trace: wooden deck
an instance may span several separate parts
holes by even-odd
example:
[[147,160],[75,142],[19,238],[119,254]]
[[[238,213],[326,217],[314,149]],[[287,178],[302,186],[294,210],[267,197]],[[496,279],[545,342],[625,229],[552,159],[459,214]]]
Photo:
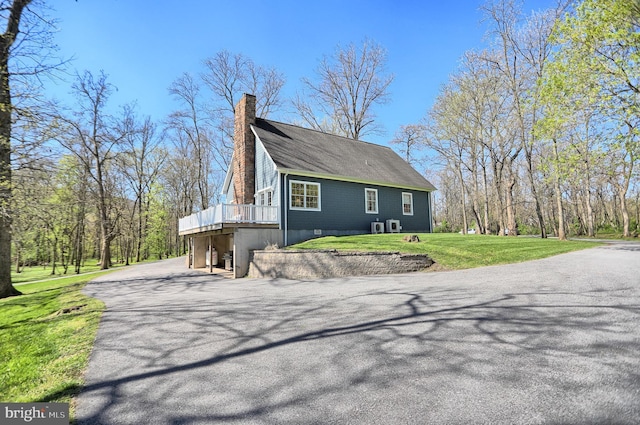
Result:
[[278,206],[272,206],[252,205],[236,204],[220,204],[182,218],[179,221],[179,235],[185,235],[194,234],[224,229],[222,227],[272,227],[278,225]]

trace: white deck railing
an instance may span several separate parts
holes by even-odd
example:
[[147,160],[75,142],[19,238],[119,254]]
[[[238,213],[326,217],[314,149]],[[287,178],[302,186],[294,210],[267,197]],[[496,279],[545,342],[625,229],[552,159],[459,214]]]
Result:
[[179,233],[197,229],[205,229],[210,227],[227,223],[242,224],[240,223],[253,224],[278,224],[278,208],[274,206],[251,205],[239,204],[220,204],[182,218],[179,221]]

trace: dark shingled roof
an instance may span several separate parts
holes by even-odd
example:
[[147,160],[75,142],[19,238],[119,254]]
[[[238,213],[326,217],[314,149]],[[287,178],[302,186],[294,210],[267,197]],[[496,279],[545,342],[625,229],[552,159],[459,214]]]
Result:
[[255,132],[280,171],[307,173],[347,180],[353,180],[368,183],[430,191],[436,188],[390,148],[287,124],[258,118],[253,126]]

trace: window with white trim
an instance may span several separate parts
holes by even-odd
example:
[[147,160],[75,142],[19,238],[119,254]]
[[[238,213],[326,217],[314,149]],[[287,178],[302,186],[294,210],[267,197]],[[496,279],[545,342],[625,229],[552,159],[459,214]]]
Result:
[[365,212],[368,214],[378,214],[378,193],[377,189],[365,188]]
[[272,206],[273,200],[273,190],[269,188],[270,189],[265,189],[259,192],[258,191],[257,198],[257,202],[256,200],[257,205],[268,206]]
[[403,215],[413,215],[413,197],[412,193],[408,193],[404,192],[402,194],[402,201]]
[[291,180],[289,185],[290,193],[290,209],[297,210],[310,210],[319,211],[321,210],[320,195],[320,183],[315,183]]

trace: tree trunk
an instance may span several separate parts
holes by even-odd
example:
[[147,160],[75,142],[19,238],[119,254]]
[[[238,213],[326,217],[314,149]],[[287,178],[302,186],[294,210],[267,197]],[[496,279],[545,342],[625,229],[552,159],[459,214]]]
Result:
[[137,251],[136,262],[140,262],[142,260],[147,258],[147,255],[142,255],[141,253],[143,245],[146,240],[147,232],[147,221],[145,218],[145,214],[148,214],[150,207],[150,196],[145,196],[143,192],[143,187],[141,183],[138,186],[139,199],[138,210],[138,230]]
[[506,222],[505,217],[505,212],[503,198],[503,187],[502,182],[494,177],[495,183],[496,194],[495,199],[495,206],[498,216],[498,220],[500,229],[498,234],[502,236],[506,235],[505,230],[506,229],[505,222]]
[[572,203],[574,207],[574,213],[573,228],[577,235],[581,236],[585,234],[587,228],[585,215],[583,206],[582,197],[580,191],[577,187],[575,190],[575,198]]
[[16,247],[16,266],[15,271],[17,274],[21,272],[21,251],[20,247]]
[[483,178],[484,200],[484,222],[485,234],[489,234],[491,233],[489,225],[489,200],[488,185],[487,178],[486,167],[483,167]]
[[585,123],[585,138],[584,157],[583,161],[585,178],[584,189],[586,193],[585,197],[585,201],[587,228],[587,235],[590,237],[595,237],[595,218],[592,204],[591,181],[591,168],[590,164],[591,156],[590,142],[591,138],[590,125],[591,119],[591,115],[587,114]]
[[475,219],[477,229],[479,234],[484,234],[485,232],[484,226],[483,226],[478,206],[477,200],[474,199],[473,207],[473,211]]
[[111,234],[108,218],[106,202],[103,188],[101,182],[99,182],[100,202],[99,211],[100,209],[100,234],[101,238],[100,255],[100,269],[105,270],[109,268],[111,264],[111,252],[110,250]]
[[101,238],[100,257],[100,270],[107,270],[111,265],[111,258],[110,243],[112,238],[107,207],[106,194],[105,194],[103,174],[101,164],[99,158],[99,149],[95,129],[94,132],[94,140],[96,164],[96,182],[98,187],[99,203],[98,207],[100,215],[100,234]]
[[468,227],[468,221],[466,211],[466,199],[465,188],[461,166],[458,166],[456,170],[460,181],[460,190],[462,217],[463,221],[462,234],[466,235]]
[[640,192],[636,192],[636,230],[640,230]]
[[69,254],[66,253],[65,246],[64,242],[63,241],[61,248],[61,264],[63,268],[63,274],[67,275],[69,264]]
[[81,200],[81,206],[77,216],[76,238],[75,239],[74,255],[75,259],[74,265],[76,274],[79,274],[81,270],[81,266],[83,258],[84,246],[84,202],[85,201]]
[[557,235],[558,239],[563,240],[567,240],[565,229],[564,210],[562,202],[562,195],[560,189],[559,178],[555,177],[554,180],[554,187],[556,200],[557,212],[557,218],[558,222]]
[[136,249],[136,263],[139,263],[141,260],[141,252],[143,240],[143,232],[142,201],[141,197],[138,204],[138,237]]
[[480,234],[484,234],[485,230],[482,222],[480,214],[479,199],[479,186],[477,165],[477,161],[474,160],[472,172],[473,178],[473,210],[475,218],[477,228]]
[[498,219],[499,229],[498,233],[501,237],[506,235],[506,228],[505,211],[502,192],[496,195],[496,208],[498,212]]
[[516,182],[515,176],[511,173],[506,189],[506,206],[507,222],[508,236],[517,236],[517,226],[515,208],[513,192]]
[[591,196],[590,179],[589,172],[587,172],[587,180],[585,189],[586,191],[586,198],[585,200],[586,204],[587,224],[587,232],[589,237],[595,237],[595,230],[594,215]]
[[557,226],[555,226],[556,221],[557,223],[556,213],[556,209],[552,204],[550,208],[548,208],[549,214],[549,222],[554,223],[554,225],[552,228],[553,234],[556,238],[558,236],[557,231]]
[[613,220],[612,225],[618,230],[620,229],[621,225],[620,221],[620,217],[615,206],[617,205],[615,204],[620,204],[619,201],[617,193],[614,192],[613,201],[612,199],[611,206],[611,215]]
[[56,271],[57,251],[57,238],[54,238],[54,240],[52,244],[52,251],[51,249],[52,257],[52,270],[51,275],[55,275]]
[[11,282],[11,179],[11,111],[12,105],[9,87],[8,56],[9,46],[4,45],[0,47],[5,60],[0,64],[0,298],[21,294],[13,286]]
[[0,298],[22,294],[13,287],[11,280],[12,263],[11,258],[11,225],[12,221],[11,208],[11,147],[12,103],[10,87],[10,74],[8,65],[11,48],[19,31],[19,25],[23,10],[32,0],[14,0],[11,5],[5,33],[0,36]]
[[623,237],[630,237],[630,220],[627,206],[626,197],[627,192],[626,187],[619,188],[620,207],[622,216],[623,232]]
[[534,175],[532,154],[529,150],[525,148],[525,154],[527,161],[527,173],[529,178],[529,182],[535,203],[536,214],[540,228],[540,232],[541,238],[547,238],[546,227],[542,210],[541,204],[536,186]]
[[560,240],[566,240],[565,226],[564,217],[564,211],[562,201],[562,195],[560,185],[560,179],[558,167],[559,165],[559,157],[557,145],[557,141],[553,138],[553,144],[555,164],[556,169],[555,170],[553,180],[554,184],[554,188],[558,213],[558,228],[557,235]]
[[[111,253],[110,248],[110,242],[106,236],[102,236],[101,240],[101,244],[100,251],[101,252],[100,267],[101,270],[107,270],[110,266]],[[101,230],[101,234],[105,233]]]

